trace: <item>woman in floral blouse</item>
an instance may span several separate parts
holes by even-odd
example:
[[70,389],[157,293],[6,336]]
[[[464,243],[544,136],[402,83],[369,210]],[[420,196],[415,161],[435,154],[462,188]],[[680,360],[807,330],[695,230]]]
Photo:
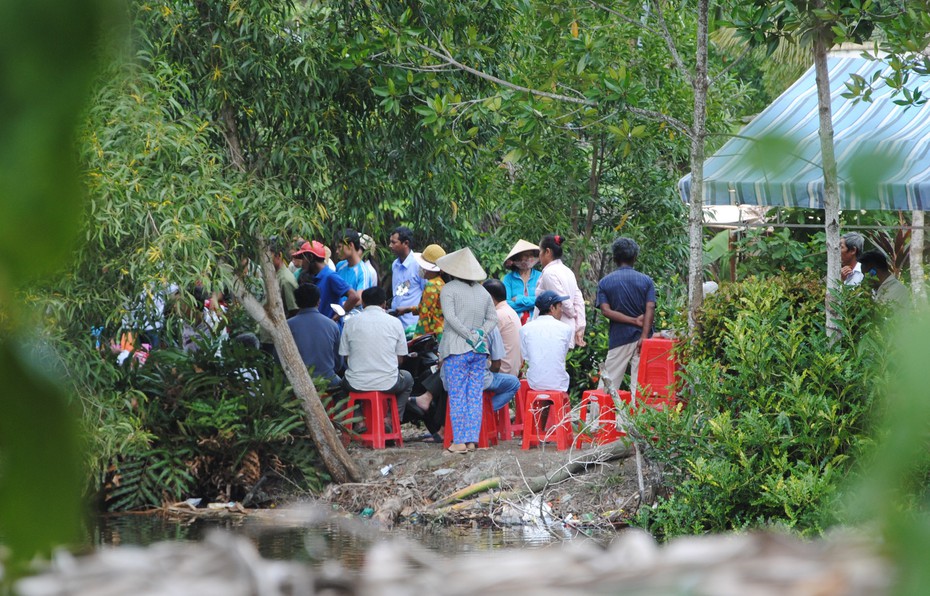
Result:
[[440,294],[445,282],[435,261],[446,254],[444,250],[439,245],[433,244],[426,247],[422,253],[413,255],[421,268],[420,275],[427,282],[423,290],[420,303],[416,310],[419,317],[416,329],[416,335],[429,334],[435,334],[437,341],[441,340],[444,324],[444,320],[440,300]]

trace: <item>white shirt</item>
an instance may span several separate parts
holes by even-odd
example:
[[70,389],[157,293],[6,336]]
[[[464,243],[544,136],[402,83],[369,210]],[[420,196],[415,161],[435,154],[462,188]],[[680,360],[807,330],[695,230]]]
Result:
[[571,326],[554,318],[550,315],[542,315],[528,322],[520,330],[522,355],[528,363],[526,377],[531,389],[540,390],[567,391],[569,386],[569,376],[566,370],[566,357],[573,338],[573,331]]
[[366,306],[362,312],[345,322],[339,346],[339,354],[348,357],[347,369],[344,377],[352,387],[360,391],[384,391],[394,386],[398,378],[398,356],[408,355],[407,345],[403,326],[397,318],[387,314],[379,306]]
[[[586,319],[584,299],[578,286],[574,273],[559,259],[555,259],[544,267],[540,278],[536,286],[536,297],[540,296],[544,291],[549,290],[555,291],[559,295],[567,296],[568,300],[562,301],[562,312],[561,321],[572,327],[572,334],[570,348],[575,346],[574,337],[575,331],[580,329],[583,333],[586,327]],[[538,313],[538,308],[534,312]]]
[[857,262],[853,270],[847,277],[844,281],[844,285],[857,286],[864,280],[864,276],[861,270],[861,263]]

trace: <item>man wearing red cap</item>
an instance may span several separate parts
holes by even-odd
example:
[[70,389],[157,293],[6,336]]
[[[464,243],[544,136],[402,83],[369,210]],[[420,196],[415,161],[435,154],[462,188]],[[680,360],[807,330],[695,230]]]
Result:
[[318,241],[305,242],[297,252],[293,253],[291,257],[303,259],[301,278],[317,286],[321,296],[319,312],[329,318],[335,318],[335,314],[330,304],[338,304],[343,295],[347,298],[342,308],[348,311],[355,307],[359,302],[359,295],[345,281],[326,266],[326,254],[325,247]]

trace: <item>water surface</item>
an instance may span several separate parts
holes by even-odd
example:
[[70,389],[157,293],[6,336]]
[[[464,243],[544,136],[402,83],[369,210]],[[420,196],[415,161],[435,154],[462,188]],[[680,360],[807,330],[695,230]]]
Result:
[[399,538],[411,541],[430,551],[443,555],[457,555],[506,548],[542,548],[568,540],[589,540],[586,536],[560,529],[553,533],[536,527],[468,528],[437,525],[420,525],[406,526],[387,531],[362,518],[333,518],[327,521],[314,521],[306,523],[269,524],[247,516],[222,519],[199,519],[177,520],[158,515],[112,515],[99,518],[90,530],[90,542],[95,545],[146,545],[161,541],[200,541],[209,531],[222,530],[249,537],[264,558],[300,561],[312,564],[335,558],[348,568],[359,568],[364,561],[364,554],[374,542]]

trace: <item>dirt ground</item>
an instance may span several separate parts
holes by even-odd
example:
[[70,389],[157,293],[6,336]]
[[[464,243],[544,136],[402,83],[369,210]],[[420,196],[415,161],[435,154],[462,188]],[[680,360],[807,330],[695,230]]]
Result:
[[[422,442],[423,429],[404,426],[404,447],[389,447],[383,450],[373,450],[354,442],[348,447],[365,477],[364,482],[331,486],[321,497],[348,512],[370,515],[385,524],[441,519],[443,523],[496,524],[513,525],[538,522],[543,517],[584,526],[622,526],[639,504],[639,493],[635,457],[622,457],[608,462],[597,456],[597,462],[563,480],[539,487],[539,481],[564,469],[569,462],[584,457],[590,461],[592,453],[574,449],[558,451],[552,443],[522,451],[519,438],[464,455],[446,453],[442,445]],[[458,499],[448,499],[457,491],[496,478],[493,489]]]

